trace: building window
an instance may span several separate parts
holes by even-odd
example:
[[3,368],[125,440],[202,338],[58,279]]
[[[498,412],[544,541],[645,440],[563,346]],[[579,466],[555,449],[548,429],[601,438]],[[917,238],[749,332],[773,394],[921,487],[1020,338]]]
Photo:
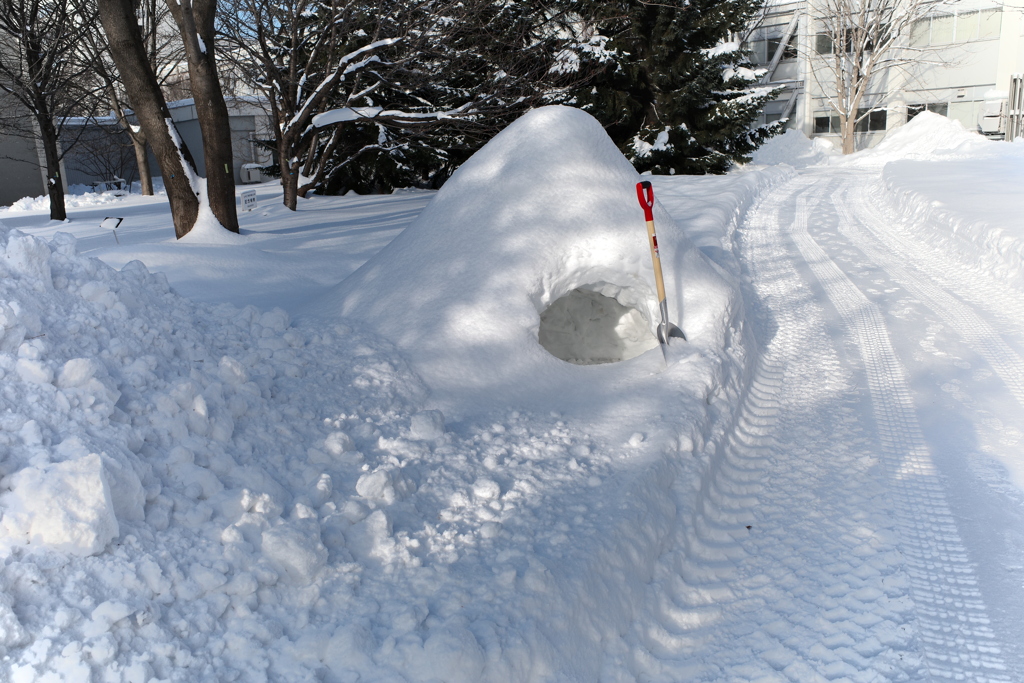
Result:
[[841,133],[839,117],[836,115],[830,115],[823,113],[814,117],[814,133],[818,134]]
[[[794,34],[786,45],[783,52],[782,60],[792,60],[797,59],[798,55],[797,46],[797,38]],[[769,61],[774,57],[783,37],[768,38],[767,42],[767,57]]]
[[857,113],[858,121],[855,128],[856,132],[873,132],[886,130],[887,116],[886,109],[874,110],[860,109]]
[[955,34],[955,42],[969,42],[978,38],[979,20],[979,12],[975,11],[958,13]]
[[[857,115],[858,119],[864,116],[855,126],[855,132],[873,132],[886,130],[887,122],[887,112],[883,109],[869,111],[868,109],[859,109]],[[814,134],[841,134],[840,119],[838,115],[830,115],[826,112],[822,112],[814,117]]]
[[930,16],[919,20],[912,25],[909,42],[911,47],[924,47],[998,38],[1001,27],[1001,8],[981,11],[967,11],[954,14]]
[[751,61],[756,65],[762,65],[767,63],[768,59],[766,56],[766,42],[763,40],[757,40],[744,44],[743,49],[750,51]]
[[918,114],[926,110],[944,116],[948,116],[948,103],[930,103],[926,104],[916,104],[907,106],[907,122]]
[[985,10],[980,12],[980,18],[978,39],[990,39],[999,37],[1001,28],[1001,9]]

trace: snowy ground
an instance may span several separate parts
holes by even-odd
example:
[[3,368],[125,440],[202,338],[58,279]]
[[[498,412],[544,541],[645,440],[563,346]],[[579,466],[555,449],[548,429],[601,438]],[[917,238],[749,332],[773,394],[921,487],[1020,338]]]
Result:
[[[174,244],[164,201],[134,197],[70,210],[70,224],[50,224],[41,210],[1,211],[0,322],[0,678],[7,680],[577,681],[1014,681],[1024,679],[1024,338],[1019,193],[1000,190],[999,179],[1024,173],[1021,144],[988,143],[924,114],[881,147],[845,160],[791,136],[766,150],[759,161],[796,165],[753,168],[721,178],[654,178],[671,309],[690,337],[664,361],[657,348],[620,363],[571,366],[536,345],[540,312],[576,288],[610,295],[651,318],[652,282],[631,173],[582,120],[556,110],[522,124],[463,170],[424,212],[435,193],[309,199],[292,215],[275,202],[273,185],[259,186],[260,210],[243,216],[240,245]],[[108,215],[125,216],[117,238],[97,226]]]

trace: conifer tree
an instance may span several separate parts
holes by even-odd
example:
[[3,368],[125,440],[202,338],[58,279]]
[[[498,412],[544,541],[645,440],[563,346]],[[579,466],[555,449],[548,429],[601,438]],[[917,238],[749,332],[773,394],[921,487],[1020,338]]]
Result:
[[578,68],[592,77],[585,86],[577,89],[568,102],[593,114],[638,170],[666,174],[724,173],[735,162],[749,161],[748,155],[767,139],[783,129],[779,122],[751,129],[751,124],[776,91],[754,87],[756,74],[732,37],[745,29],[761,10],[761,2],[745,0],[613,0],[594,0],[588,3],[575,2],[579,20],[570,26],[578,38],[572,52]]

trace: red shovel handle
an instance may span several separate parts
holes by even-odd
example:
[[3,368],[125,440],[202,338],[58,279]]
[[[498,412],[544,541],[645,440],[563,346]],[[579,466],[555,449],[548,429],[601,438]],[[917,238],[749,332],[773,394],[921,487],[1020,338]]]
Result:
[[637,183],[636,189],[639,202],[644,211],[646,221],[653,221],[654,194],[652,185],[648,180]]

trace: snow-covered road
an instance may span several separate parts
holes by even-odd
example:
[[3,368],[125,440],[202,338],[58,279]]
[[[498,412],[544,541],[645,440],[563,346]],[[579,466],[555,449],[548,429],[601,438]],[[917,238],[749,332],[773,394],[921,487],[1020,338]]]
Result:
[[659,564],[641,645],[653,655],[644,668],[655,680],[679,680],[682,674],[703,680],[1019,680],[1024,592],[1021,588],[1022,534],[1021,495],[1006,479],[1021,481],[1012,465],[1023,421],[1020,295],[971,268],[903,236],[903,227],[887,211],[872,172],[824,168],[808,171],[765,196],[739,230],[747,279],[745,297],[762,356],[732,429],[704,478],[693,516]]

